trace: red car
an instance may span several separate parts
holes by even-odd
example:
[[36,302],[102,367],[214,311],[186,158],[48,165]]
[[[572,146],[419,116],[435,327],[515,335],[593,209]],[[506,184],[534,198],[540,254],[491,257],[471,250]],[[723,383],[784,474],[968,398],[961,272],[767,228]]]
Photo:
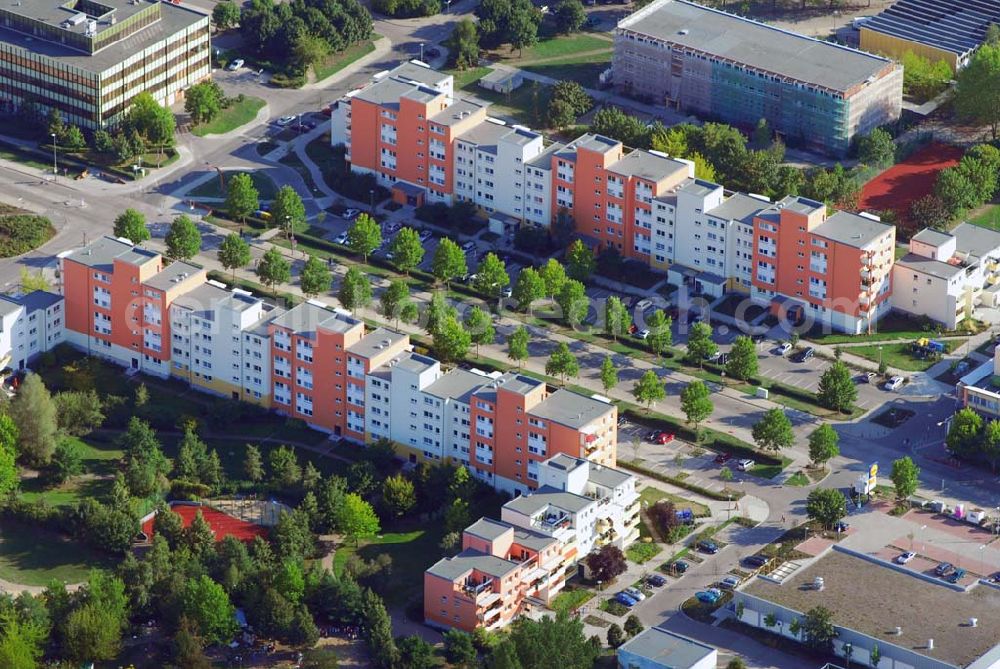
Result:
[[647,440],[655,444],[667,444],[674,440],[675,435],[671,433],[660,431],[654,431],[648,435]]
[[725,464],[733,458],[732,454],[726,453],[719,453],[715,459],[715,463],[720,464]]

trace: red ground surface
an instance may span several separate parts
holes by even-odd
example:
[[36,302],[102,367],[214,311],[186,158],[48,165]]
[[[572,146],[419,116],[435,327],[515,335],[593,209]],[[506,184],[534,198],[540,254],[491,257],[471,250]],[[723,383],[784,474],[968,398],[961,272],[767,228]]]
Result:
[[[266,536],[268,530],[261,526],[241,520],[206,506],[178,505],[172,505],[172,510],[182,517],[184,527],[188,527],[191,523],[199,510],[214,532],[217,542],[228,536],[233,536],[242,541],[251,541],[257,536]],[[143,525],[142,529],[148,536],[153,537],[153,520],[152,518]]]
[[938,143],[932,143],[914,153],[903,162],[897,164],[865,184],[862,190],[860,209],[873,212],[887,210],[896,211],[901,223],[906,223],[912,202],[932,192],[937,174],[945,168],[957,165],[963,154],[962,148]]

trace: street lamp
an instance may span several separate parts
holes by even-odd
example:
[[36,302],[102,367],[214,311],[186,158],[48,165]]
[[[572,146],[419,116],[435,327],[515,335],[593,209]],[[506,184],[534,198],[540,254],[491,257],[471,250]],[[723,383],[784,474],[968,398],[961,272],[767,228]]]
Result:
[[54,178],[57,177],[58,172],[57,163],[57,156],[56,133],[50,133],[52,138],[53,154],[53,170]]
[[424,57],[424,44],[422,41],[419,45],[420,51],[420,59],[423,63]]
[[373,216],[374,214],[374,189],[370,189],[369,191],[370,201],[370,212]]

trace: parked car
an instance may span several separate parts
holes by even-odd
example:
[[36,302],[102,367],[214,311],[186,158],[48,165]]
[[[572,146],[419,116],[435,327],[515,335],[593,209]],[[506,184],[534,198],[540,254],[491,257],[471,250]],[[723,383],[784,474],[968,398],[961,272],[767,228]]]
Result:
[[937,577],[942,577],[948,574],[954,569],[954,565],[948,562],[942,562],[935,568],[934,573]]
[[737,468],[741,471],[745,472],[751,470],[755,465],[755,461],[751,459],[740,459],[737,463]]
[[807,361],[814,357],[815,352],[814,348],[810,346],[805,348],[798,354],[797,359],[798,362],[802,363]]
[[417,234],[421,242],[425,242],[433,237],[433,232],[427,229],[423,229]]
[[625,427],[629,425],[630,424],[628,420],[625,416],[619,416],[617,423],[618,427]]
[[468,240],[461,245],[461,249],[466,252],[473,251],[476,247],[476,243],[472,240]]
[[962,568],[957,568],[952,572],[945,577],[945,579],[948,583],[957,584],[960,580],[966,576],[966,570]]
[[354,208],[348,208],[343,212],[342,217],[346,220],[352,220],[358,216],[362,212],[358,209]]
[[916,556],[915,552],[908,551],[901,554],[895,558],[895,562],[902,565],[908,563],[913,560]]
[[654,574],[647,577],[646,582],[649,585],[653,587],[661,587],[666,584],[666,579],[660,575]]
[[622,592],[629,596],[638,601],[643,601],[647,596],[635,587],[630,587],[623,590]]
[[711,554],[715,554],[719,552],[719,548],[717,544],[710,540],[701,540],[697,542],[697,549],[705,553]]
[[512,296],[512,287],[508,286],[506,286],[502,289],[501,293],[502,297],[507,298],[511,298]]
[[690,566],[689,563],[682,560],[678,560],[667,567],[671,573],[682,574],[686,573]]
[[655,444],[666,444],[672,442],[674,439],[674,434],[662,431],[655,431],[647,435],[647,440]]
[[740,580],[737,576],[731,575],[722,579],[719,583],[720,587],[726,589],[734,589],[740,584]]
[[839,521],[832,526],[835,532],[842,533],[848,531],[850,527],[850,524],[844,521]]
[[636,303],[635,308],[641,312],[645,312],[645,311],[653,306],[653,303],[651,299],[643,299]]
[[229,63],[226,67],[226,71],[235,71],[243,67],[245,63],[244,59],[237,58]]
[[639,330],[641,331],[636,332],[634,336],[641,340],[646,340],[650,334],[650,330],[646,329]]
[[791,351],[793,347],[792,347],[791,343],[787,342],[782,342],[777,348],[777,354],[783,356],[787,354]]
[[289,125],[296,120],[296,116],[290,115],[285,115],[287,116],[282,116],[278,118],[276,122],[278,126],[284,127]]
[[729,462],[733,458],[732,454],[728,453],[720,453],[715,457],[714,462],[717,464],[723,465]]
[[868,384],[874,383],[878,375],[874,372],[869,371],[862,374],[859,379],[862,383],[870,383]]
[[904,381],[903,377],[899,376],[893,376],[887,381],[886,381],[884,386],[887,391],[894,391],[900,388]]
[[724,355],[721,351],[716,350],[715,352],[710,355],[705,356],[706,361],[718,361]]
[[990,582],[1000,584],[1000,571],[996,572],[989,578]]
[[756,569],[765,566],[771,559],[761,555],[752,555],[744,558],[743,563],[747,566]]
[[722,592],[716,588],[709,588],[708,590],[696,592],[695,597],[701,602],[708,604],[715,604],[722,596]]
[[336,244],[342,245],[346,245],[348,241],[348,234],[346,231],[339,234],[333,241]]
[[636,600],[630,597],[623,592],[620,592],[615,595],[614,600],[620,603],[629,608],[633,607],[637,602]]

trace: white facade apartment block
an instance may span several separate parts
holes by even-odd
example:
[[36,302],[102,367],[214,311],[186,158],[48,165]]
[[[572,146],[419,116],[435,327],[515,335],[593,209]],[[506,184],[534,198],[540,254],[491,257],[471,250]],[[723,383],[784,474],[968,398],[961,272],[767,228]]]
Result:
[[542,227],[549,227],[552,216],[552,182],[550,157],[548,152],[544,152],[530,162],[525,167],[524,196],[524,217],[527,222]]
[[51,349],[65,340],[64,302],[62,296],[44,291],[36,291],[20,297],[0,296],[0,367],[8,367],[15,370],[23,370],[34,357]]
[[488,118],[458,136],[455,141],[454,180],[454,199],[471,201],[489,212],[497,211],[519,217],[524,216],[525,204],[526,164],[543,151],[543,137],[522,126],[509,126],[497,119]]

